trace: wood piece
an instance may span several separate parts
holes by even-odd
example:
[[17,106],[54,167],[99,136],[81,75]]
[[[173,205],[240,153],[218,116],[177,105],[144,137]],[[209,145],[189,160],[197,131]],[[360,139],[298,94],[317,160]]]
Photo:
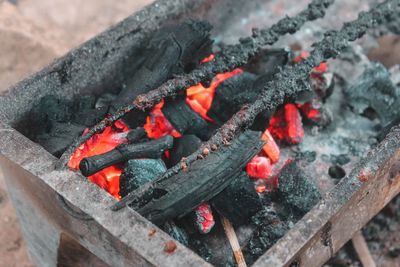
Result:
[[94,126],[84,135],[76,139],[76,142],[62,155],[57,164],[56,169],[65,168],[72,153],[81,145],[97,132],[103,131],[106,127],[124,116],[133,110],[144,110],[149,109],[166,97],[175,95],[191,86],[210,79],[217,74],[227,72],[247,63],[249,59],[262,49],[264,46],[273,44],[282,36],[288,33],[294,33],[303,26],[306,22],[318,19],[325,15],[325,9],[329,7],[333,2],[333,0],[313,0],[307,8],[292,18],[287,16],[279,21],[268,29],[260,30],[256,30],[251,37],[246,38],[239,43],[222,51],[216,56],[216,60],[204,64],[198,69],[194,70],[188,74],[172,79],[168,81],[156,89],[151,91],[144,95],[139,95],[133,103],[121,108]]
[[123,144],[118,146],[114,149],[108,152],[98,155],[90,157],[84,158],[80,163],[79,167],[83,175],[88,176],[92,175],[97,172],[107,167],[135,158],[159,158],[165,150],[170,149],[173,144],[173,137],[168,135],[159,139],[151,141],[141,143],[137,144]]
[[234,229],[229,220],[222,216],[221,217],[221,222],[223,226],[226,235],[232,248],[235,259],[238,266],[239,267],[247,267],[239,242]]
[[[260,151],[265,142],[260,139],[260,132],[246,131],[236,139],[228,146],[223,147],[203,160],[198,160],[183,172],[180,172],[170,178],[151,183],[150,197],[139,198],[137,202],[130,205],[137,210],[140,214],[157,224],[163,223],[167,220],[183,216],[192,211],[202,203],[208,201],[227,187],[233,179],[237,177],[241,172],[246,163]],[[130,194],[135,195],[136,191]]]
[[353,237],[352,240],[353,246],[357,253],[359,259],[364,267],[376,267],[376,265],[374,259],[373,259],[366,242],[364,237],[361,232],[362,231],[358,231]]

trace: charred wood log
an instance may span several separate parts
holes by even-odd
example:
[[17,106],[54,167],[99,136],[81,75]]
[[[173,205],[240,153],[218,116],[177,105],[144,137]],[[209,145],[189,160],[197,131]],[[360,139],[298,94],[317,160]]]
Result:
[[[183,164],[179,164],[171,168],[161,177],[156,179],[163,180],[182,170],[182,166],[187,166],[193,162],[202,154],[204,150],[209,150],[213,147],[218,147],[224,143],[230,142],[240,131],[253,123],[258,114],[266,110],[269,111],[273,110],[284,102],[288,98],[295,97],[297,93],[308,90],[312,90],[308,81],[308,76],[312,69],[323,61],[334,58],[349,45],[349,42],[357,39],[363,36],[372,27],[386,23],[392,19],[393,15],[399,12],[400,4],[394,0],[390,0],[378,5],[372,11],[360,13],[357,19],[350,22],[345,23],[341,30],[328,32],[320,42],[314,43],[313,50],[308,58],[293,66],[286,65],[280,72],[275,75],[274,79],[266,84],[265,89],[258,99],[250,105],[244,107],[231,118],[228,122],[224,124],[210,140],[206,142],[194,153],[186,158]],[[137,196],[130,196],[116,204],[113,208],[115,210],[140,197],[147,194],[148,188],[143,187]],[[91,129],[95,132],[96,128]],[[311,5],[315,5],[314,1]],[[139,102],[143,101],[138,99]]]
[[181,172],[167,179],[154,183],[152,189],[153,194],[143,206],[143,200],[140,200],[142,206],[136,207],[141,214],[157,224],[176,217],[181,217],[193,210],[202,203],[207,201],[212,198],[226,188],[237,175],[239,175],[246,163],[259,152],[262,148],[264,141],[260,140],[260,132],[247,131],[235,139],[230,146],[225,146],[215,153],[211,153],[208,157],[203,160],[199,160],[192,164],[185,172]]
[[247,63],[249,59],[262,49],[264,46],[273,44],[282,36],[288,33],[294,33],[303,26],[305,22],[315,20],[321,18],[325,15],[325,9],[329,7],[333,2],[333,0],[313,0],[308,7],[293,18],[285,17],[268,29],[260,30],[255,30],[252,36],[241,40],[238,44],[231,46],[217,54],[216,60],[201,65],[199,69],[194,70],[188,74],[172,79],[168,81],[156,89],[149,92],[144,95],[139,95],[133,103],[121,108],[90,129],[86,134],[78,138],[61,157],[56,167],[59,168],[65,167],[72,153],[81,145],[97,132],[103,131],[106,127],[124,116],[133,110],[144,110],[149,109],[166,97],[175,95],[191,86],[210,79],[217,74],[227,72],[232,70]]
[[[211,27],[207,22],[190,20],[178,25],[173,25],[165,27],[156,32],[149,44],[150,48],[146,49],[143,54],[144,61],[140,68],[135,73],[127,82],[125,86],[111,105],[111,112],[130,103],[140,94],[146,93],[151,90],[156,88],[175,75],[180,74],[195,67],[204,57],[211,53],[211,44],[210,33]],[[146,114],[140,111],[128,114],[123,120],[133,127],[143,125]]]
[[92,175],[97,172],[105,168],[119,163],[124,162],[130,159],[139,158],[159,158],[164,151],[171,148],[173,143],[173,137],[168,135],[157,140],[155,140],[137,144],[123,144],[118,146],[114,149],[106,153],[90,157],[85,158],[81,161],[79,166],[81,171],[83,175],[88,176]]

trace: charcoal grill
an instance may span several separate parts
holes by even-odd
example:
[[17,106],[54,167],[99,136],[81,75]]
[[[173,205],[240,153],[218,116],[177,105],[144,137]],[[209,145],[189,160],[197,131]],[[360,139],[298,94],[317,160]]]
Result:
[[[269,26],[282,15],[275,1],[264,3],[260,1],[212,1],[169,0],[156,2],[67,54],[44,69],[16,85],[0,98],[0,165],[6,179],[10,195],[18,214],[31,258],[37,266],[73,265],[83,261],[87,264],[117,266],[206,266],[210,265],[189,249],[179,243],[173,254],[166,251],[165,246],[172,238],[130,208],[114,212],[109,208],[116,202],[113,198],[79,174],[65,170],[55,170],[57,159],[40,146],[24,136],[24,128],[32,126],[25,121],[24,125],[19,124],[23,117],[40,98],[50,93],[67,98],[86,92],[101,92],[121,84],[129,58],[133,56],[130,52],[163,24],[188,18],[205,18],[215,26],[215,35],[229,42],[236,37],[245,36],[251,26]],[[253,266],[319,266],[327,260],[393,198],[400,192],[400,127],[394,127],[389,135],[348,175],[282,238],[256,262]],[[338,26],[339,17],[348,20],[367,6],[338,1],[321,23],[306,25],[306,34]],[[289,8],[284,11],[294,14],[307,4],[300,0],[295,6],[287,1],[279,1]],[[308,34],[291,36],[292,40],[298,39],[305,44],[315,41],[315,37]],[[273,10],[260,15],[256,12],[261,6],[266,10]],[[73,251],[74,257],[66,257],[66,253]],[[257,25],[252,25],[253,21],[257,21]]]

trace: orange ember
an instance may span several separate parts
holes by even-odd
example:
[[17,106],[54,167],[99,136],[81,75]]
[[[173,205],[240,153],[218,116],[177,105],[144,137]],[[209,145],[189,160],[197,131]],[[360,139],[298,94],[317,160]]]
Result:
[[[200,83],[191,87],[186,90],[186,102],[189,106],[206,120],[212,122],[214,121],[206,115],[211,106],[214,98],[215,91],[220,84],[224,81],[243,72],[239,67],[230,72],[218,74],[214,77],[210,85],[210,87],[206,88]],[[201,63],[208,62],[214,60],[215,56],[212,53],[211,55],[202,60]]]
[[[76,150],[71,156],[68,165],[70,169],[78,170],[80,161],[84,158],[93,156],[105,153],[113,149],[120,144],[127,142],[126,135],[122,133],[129,131],[129,127],[120,120],[115,122],[114,126],[109,126],[101,133],[93,135],[93,136]],[[119,189],[119,178],[122,173],[122,168],[115,166],[111,166],[100,171],[93,175],[88,177],[88,179],[107,191],[116,198],[120,200]],[[85,129],[84,134],[90,129]]]
[[174,128],[162,112],[162,108],[164,105],[164,100],[161,100],[161,102],[154,106],[153,110],[151,111],[149,115],[146,119],[146,124],[143,126],[149,138],[153,139],[157,139],[162,137],[166,135],[170,135],[176,138],[181,137],[181,134],[177,131]]

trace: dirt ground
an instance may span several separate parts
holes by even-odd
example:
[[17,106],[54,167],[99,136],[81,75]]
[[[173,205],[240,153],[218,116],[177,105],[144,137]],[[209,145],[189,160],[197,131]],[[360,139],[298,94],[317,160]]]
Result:
[[[151,0],[82,0],[0,0],[0,96],[8,87],[32,73],[39,70],[54,59],[98,33],[151,2]],[[28,267],[32,266],[27,253],[25,244],[21,235],[17,217],[8,197],[3,177],[0,171],[0,267]]]

